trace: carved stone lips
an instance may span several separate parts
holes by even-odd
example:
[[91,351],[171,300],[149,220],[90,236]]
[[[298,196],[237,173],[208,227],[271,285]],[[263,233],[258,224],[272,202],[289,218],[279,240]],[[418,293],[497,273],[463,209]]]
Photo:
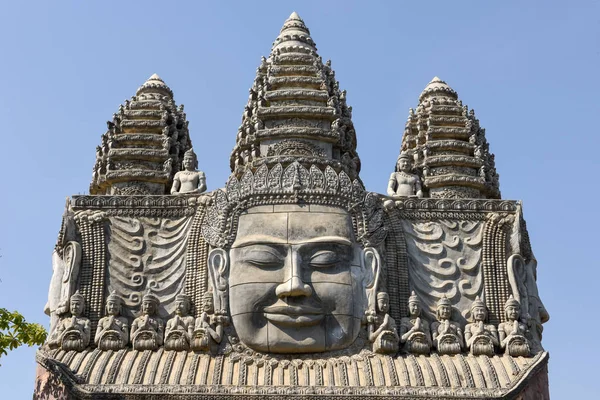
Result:
[[272,305],[264,308],[264,316],[270,321],[282,325],[286,325],[305,326],[318,324],[324,317],[324,313],[321,309],[309,306]]

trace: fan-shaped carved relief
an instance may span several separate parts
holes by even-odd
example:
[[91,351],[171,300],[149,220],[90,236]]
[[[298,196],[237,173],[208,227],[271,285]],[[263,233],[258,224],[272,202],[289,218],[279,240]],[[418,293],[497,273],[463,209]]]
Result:
[[175,296],[183,290],[185,270],[186,239],[191,217],[186,217],[173,220],[154,218],[132,218],[110,217],[110,237],[108,245],[110,256],[107,278],[108,292],[115,291],[125,302],[124,312],[128,313],[128,317],[134,317],[136,312],[140,309],[142,297],[145,291],[149,289],[159,298],[161,305],[159,312],[162,317],[167,317],[175,312]]
[[406,236],[410,286],[417,294],[431,314],[435,316],[436,304],[445,294],[454,307],[463,311],[461,323],[465,323],[470,305],[475,298],[483,295],[483,276],[481,268],[483,225],[482,221],[459,221],[441,220],[437,222],[426,222],[403,220],[402,225]]

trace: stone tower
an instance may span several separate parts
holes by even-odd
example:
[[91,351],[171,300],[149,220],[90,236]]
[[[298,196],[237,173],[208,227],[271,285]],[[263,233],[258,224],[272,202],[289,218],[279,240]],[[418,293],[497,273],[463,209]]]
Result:
[[90,194],[123,195],[158,195],[167,193],[174,175],[178,171],[183,154],[191,147],[186,116],[183,110],[183,105],[176,107],[172,91],[157,74],[153,74],[137,91],[135,96],[121,104],[117,113],[113,114],[112,121],[107,122],[108,130],[102,137],[102,145],[97,147],[96,160],[93,171],[93,179],[90,185]]
[[485,129],[481,128],[473,110],[469,110],[467,106],[463,106],[456,92],[438,77],[434,77],[419,96],[419,103],[415,111],[411,108],[402,141],[401,151],[408,153],[414,158],[417,168],[431,197],[438,198],[485,198],[500,199],[499,183],[494,161],[494,155],[490,153],[485,134]]
[[237,398],[252,399],[383,398],[406,399],[548,399],[547,354],[542,345],[543,325],[549,318],[536,287],[537,263],[530,245],[520,201],[501,199],[494,158],[477,120],[448,85],[436,77],[421,94],[416,112],[411,111],[394,171],[381,171],[382,180],[390,173],[387,195],[366,191],[359,175],[361,167],[351,110],[328,62],[323,63],[304,21],[294,12],[285,22],[268,58],[261,59],[230,157],[231,174],[225,186],[205,194],[206,181],[191,147],[185,115],[174,103],[171,90],[154,75],[119,109],[102,140],[89,195],[74,196],[68,201],[53,258],[53,274],[46,311],[52,320],[48,341],[37,353],[36,399],[190,399]]

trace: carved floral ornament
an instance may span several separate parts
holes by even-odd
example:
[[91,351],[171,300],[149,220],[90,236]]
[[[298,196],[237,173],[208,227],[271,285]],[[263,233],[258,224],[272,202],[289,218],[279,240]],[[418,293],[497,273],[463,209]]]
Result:
[[258,205],[287,204],[316,204],[342,207],[349,211],[358,223],[359,239],[366,246],[378,245],[385,239],[386,229],[383,225],[383,212],[379,198],[375,193],[367,192],[359,179],[352,181],[344,171],[338,173],[328,165],[323,172],[313,164],[308,170],[297,161],[284,168],[281,163],[269,168],[264,164],[254,172],[246,171],[239,181],[233,174],[229,180],[225,190],[216,190],[213,195],[213,204],[207,208],[207,215],[202,226],[202,232],[207,241],[214,247],[228,247],[235,238],[237,216],[247,208]]

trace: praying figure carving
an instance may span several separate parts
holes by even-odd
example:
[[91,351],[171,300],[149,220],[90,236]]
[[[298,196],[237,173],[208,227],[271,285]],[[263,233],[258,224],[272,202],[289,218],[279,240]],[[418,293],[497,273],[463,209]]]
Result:
[[398,158],[396,166],[396,171],[391,174],[388,185],[387,194],[392,197],[423,197],[422,186],[420,177],[412,172],[412,164],[410,155],[406,153],[402,153]]
[[404,350],[409,353],[422,354],[429,354],[431,347],[431,339],[429,325],[421,316],[421,312],[422,308],[421,303],[414,290],[408,300],[409,317],[405,317],[401,319],[400,334],[400,341],[403,345]]
[[[61,251],[56,249],[52,255],[52,263],[53,273],[49,290],[48,301],[44,308],[44,312],[51,317],[50,330],[51,335],[58,325],[60,317],[68,313],[70,299],[75,290],[80,267],[82,254],[81,245],[75,241],[68,241]],[[71,216],[64,219],[71,231],[75,230],[75,223]]]
[[143,296],[142,303],[142,314],[133,321],[131,328],[131,342],[134,350],[142,351],[147,350],[157,350],[163,344],[164,326],[164,321],[157,316],[158,311],[159,299],[154,295],[148,292]]
[[463,333],[458,323],[452,321],[452,313],[453,309],[449,300],[445,295],[437,302],[437,310],[436,312],[438,320],[432,323],[432,332],[433,346],[439,354],[460,354],[464,347],[464,342]]
[[531,352],[530,347],[530,343],[526,336],[530,333],[528,332],[527,325],[519,321],[521,304],[511,295],[505,304],[504,310],[507,322],[500,323],[498,327],[500,346],[501,349],[511,356],[529,356]]
[[465,339],[467,347],[473,355],[484,355],[493,356],[495,352],[495,348],[499,346],[498,334],[495,326],[491,324],[485,324],[488,314],[486,306],[478,295],[471,307],[471,315],[473,322],[466,325],[465,330]]
[[176,296],[176,311],[175,316],[167,321],[165,332],[164,346],[165,350],[173,350],[178,351],[189,350],[194,326],[194,317],[189,315],[190,303],[190,297],[184,294],[180,294]]
[[53,348],[60,348],[65,351],[82,351],[87,348],[90,342],[91,328],[89,319],[82,316],[85,308],[85,302],[83,297],[77,290],[71,297],[69,303],[69,309],[71,316],[63,318],[60,322],[48,341],[48,347]]
[[106,316],[99,320],[94,341],[97,346],[100,350],[117,350],[125,348],[129,341],[129,324],[127,318],[122,315],[122,300],[114,291],[107,297],[106,304]]
[[194,152],[191,148],[185,152],[183,159],[183,164],[184,170],[177,172],[174,177],[171,190],[171,194],[199,194],[206,191],[206,178],[204,172],[197,170],[198,163],[196,154]]
[[214,352],[216,345],[222,342],[224,326],[228,320],[228,319],[224,312],[215,313],[213,295],[213,291],[208,291],[204,293],[202,307],[202,314],[196,319],[193,333],[192,346],[193,350]]
[[377,307],[378,313],[375,315],[368,315],[367,320],[369,336],[369,340],[373,343],[373,351],[377,353],[388,354],[396,354],[398,351],[400,339],[398,335],[395,320],[388,314],[389,308],[389,295],[385,292],[379,292],[377,295]]

